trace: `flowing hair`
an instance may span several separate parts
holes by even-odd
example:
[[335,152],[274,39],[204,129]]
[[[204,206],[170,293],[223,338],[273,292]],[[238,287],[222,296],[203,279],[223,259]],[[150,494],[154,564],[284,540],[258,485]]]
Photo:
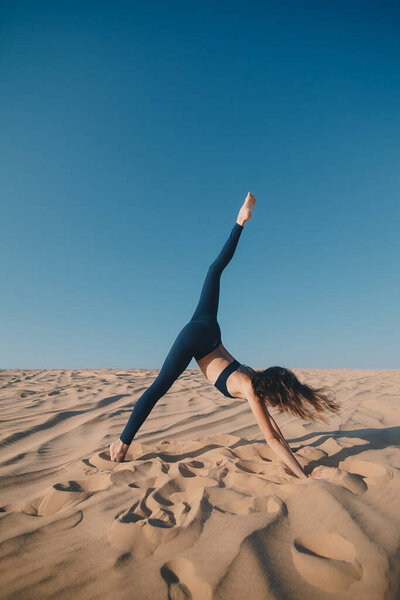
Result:
[[267,368],[263,371],[253,371],[250,376],[253,390],[257,397],[264,403],[277,408],[280,413],[286,411],[305,420],[309,420],[315,422],[319,419],[327,423],[324,411],[335,413],[340,413],[340,408],[335,399],[333,392],[322,387],[314,388],[301,382],[292,371],[283,367],[276,366]]

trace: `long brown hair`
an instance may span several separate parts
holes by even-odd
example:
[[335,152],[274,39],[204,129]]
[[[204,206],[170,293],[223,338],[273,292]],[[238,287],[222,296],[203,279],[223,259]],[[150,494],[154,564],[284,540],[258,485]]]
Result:
[[333,392],[322,387],[314,388],[301,382],[292,371],[283,367],[275,366],[267,368],[263,371],[253,371],[250,376],[253,390],[257,397],[264,403],[275,407],[281,412],[289,412],[303,419],[315,422],[319,419],[326,423],[326,418],[323,414],[324,411],[335,413],[339,412],[340,408],[334,397]]

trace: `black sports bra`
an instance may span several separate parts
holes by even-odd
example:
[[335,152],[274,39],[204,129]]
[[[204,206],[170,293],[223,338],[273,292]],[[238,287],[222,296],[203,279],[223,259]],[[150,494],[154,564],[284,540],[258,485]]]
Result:
[[214,385],[218,390],[226,396],[233,398],[233,397],[228,391],[226,385],[226,381],[229,375],[240,367],[241,363],[235,359],[233,362],[232,362],[221,372]]

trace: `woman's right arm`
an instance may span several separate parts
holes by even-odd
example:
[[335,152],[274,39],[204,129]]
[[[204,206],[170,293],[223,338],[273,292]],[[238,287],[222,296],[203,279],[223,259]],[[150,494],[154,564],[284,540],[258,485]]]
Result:
[[276,438],[269,440],[268,444],[272,449],[279,457],[290,469],[297,477],[302,478],[306,478],[308,477],[303,468],[294,456],[292,452],[282,441],[280,437],[276,437]]
[[278,427],[275,422],[277,429],[274,428],[273,423],[274,421],[262,403],[255,395],[251,394],[248,399],[251,409],[262,432],[268,444],[271,448],[278,456],[290,469],[298,478],[307,478],[307,475],[302,467],[293,454],[290,448],[284,439]]
[[271,423],[276,432],[281,440],[290,452],[291,452],[291,449],[283,435],[276,422],[270,414],[268,412],[268,416]]

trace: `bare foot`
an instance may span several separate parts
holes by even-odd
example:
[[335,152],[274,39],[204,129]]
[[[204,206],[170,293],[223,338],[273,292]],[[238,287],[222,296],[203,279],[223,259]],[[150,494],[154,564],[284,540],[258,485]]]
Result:
[[112,461],[118,462],[122,462],[129,448],[129,445],[125,444],[120,440],[119,439],[115,442],[111,443],[109,447],[110,451],[110,457]]
[[242,226],[246,221],[250,219],[256,202],[255,196],[249,192],[246,197],[245,201],[242,206],[239,212],[238,217],[236,222]]

